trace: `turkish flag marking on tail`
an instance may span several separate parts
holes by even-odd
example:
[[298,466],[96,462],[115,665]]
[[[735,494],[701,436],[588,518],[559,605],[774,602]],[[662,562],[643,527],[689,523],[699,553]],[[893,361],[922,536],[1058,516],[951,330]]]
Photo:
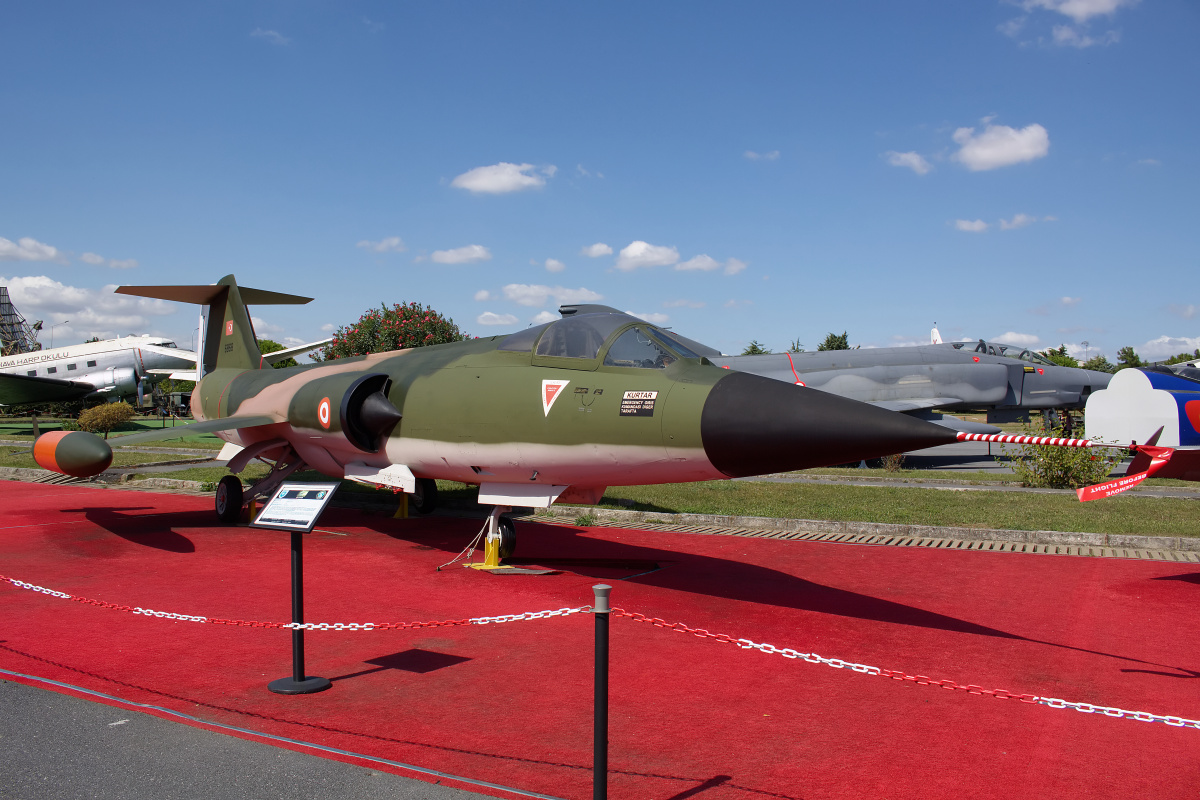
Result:
[[1077,496],[1080,502],[1109,497],[1119,494],[1139,484],[1163,467],[1170,459],[1174,452],[1173,448],[1142,445],[1138,448],[1139,452],[1151,456],[1150,466],[1144,471],[1133,475],[1129,475],[1100,484],[1077,489]]
[[565,387],[569,384],[570,380],[542,380],[542,402],[544,413],[547,416],[555,401]]

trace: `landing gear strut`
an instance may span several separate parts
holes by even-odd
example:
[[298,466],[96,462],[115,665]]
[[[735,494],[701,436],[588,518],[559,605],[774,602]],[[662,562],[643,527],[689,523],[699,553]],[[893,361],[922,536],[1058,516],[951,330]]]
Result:
[[237,524],[242,509],[247,502],[270,496],[284,479],[307,465],[290,446],[273,462],[271,473],[244,490],[239,478],[234,475],[228,475],[222,478],[218,485],[215,498],[215,507],[218,518],[223,524]]

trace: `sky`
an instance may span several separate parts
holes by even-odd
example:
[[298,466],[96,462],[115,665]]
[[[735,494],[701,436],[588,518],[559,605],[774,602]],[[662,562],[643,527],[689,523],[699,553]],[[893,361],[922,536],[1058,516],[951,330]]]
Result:
[[935,323],[946,340],[981,338],[1111,358],[1127,344],[1149,359],[1200,348],[1200,168],[1196,135],[1200,125],[1200,6],[1192,0],[891,0],[851,2],[315,2],[102,3],[46,1],[0,7],[0,280],[25,318],[54,326],[55,345],[134,333],[167,335],[186,348],[195,342],[196,307],[112,295],[115,285],[209,284],[232,272],[240,285],[311,296],[312,304],[252,308],[258,334],[290,345],[320,339],[378,305],[415,301],[437,309],[474,337],[503,334],[555,318],[559,303],[593,302],[614,306],[733,354],[755,339],[772,350],[813,349],[832,331],[865,348],[927,343]]

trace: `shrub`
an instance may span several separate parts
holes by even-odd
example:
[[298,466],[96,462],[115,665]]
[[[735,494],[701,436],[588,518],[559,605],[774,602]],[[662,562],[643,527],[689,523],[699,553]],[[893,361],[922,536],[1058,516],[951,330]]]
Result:
[[[1023,486],[1045,488],[1073,489],[1105,481],[1113,469],[1123,459],[1123,452],[1119,450],[1052,446],[1020,445],[1013,450],[1011,445],[1007,450],[1010,455],[1011,467]],[[1041,435],[1064,436],[1062,427],[1055,427],[1047,434],[1037,429],[1031,424],[1026,424],[1024,431],[1025,435],[1037,436]],[[1079,439],[1084,435],[1082,424],[1073,432]]]
[[902,469],[905,459],[904,454],[894,454],[882,457],[881,461],[882,468],[888,472],[897,472]]
[[466,336],[450,318],[444,317],[434,310],[414,302],[405,304],[396,304],[389,308],[385,305],[367,312],[354,325],[339,328],[333,337],[333,341],[311,357],[315,360],[328,360],[464,340]]
[[100,405],[89,409],[81,413],[78,420],[78,425],[80,430],[92,432],[104,432],[106,440],[110,431],[129,421],[134,414],[134,409],[125,402]]
[[589,511],[576,516],[574,521],[575,525],[582,527],[587,527],[595,525],[597,518],[595,514]]

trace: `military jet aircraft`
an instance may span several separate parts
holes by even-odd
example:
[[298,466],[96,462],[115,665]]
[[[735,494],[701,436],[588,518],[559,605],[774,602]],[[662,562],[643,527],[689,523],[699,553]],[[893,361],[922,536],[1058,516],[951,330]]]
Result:
[[[277,369],[263,369],[246,303],[309,303],[306,298],[237,286],[232,274],[209,286],[120,287],[119,293],[207,305],[203,377],[193,394],[194,432],[212,431],[238,449],[228,466],[236,474],[256,457],[272,464],[272,472],[246,492],[232,474],[219,482],[215,510],[224,522],[237,520],[245,499],[269,495],[290,473],[307,465],[325,474],[415,494],[418,510],[431,510],[438,478],[479,485],[479,503],[492,506],[484,563],[495,563],[512,552],[516,529],[501,514],[514,506],[545,507],[556,501],[597,502],[607,486],[712,480],[836,464],[954,442],[956,433],[943,427],[827,393],[713,365],[677,335],[606,307],[568,307],[562,319],[512,334]],[[34,456],[44,468],[77,476],[97,475],[112,462],[108,442],[83,432],[51,432],[36,440]],[[179,427],[121,437],[121,444],[180,435]]]
[[1081,409],[1091,393],[1107,387],[1111,374],[1060,366],[1026,348],[981,340],[974,342],[957,342],[905,347],[806,352],[745,356],[705,355],[716,365],[805,386],[940,423],[961,431],[984,433],[997,429],[933,413],[932,409],[988,409],[988,423],[1016,421],[1026,417],[1030,409]]

